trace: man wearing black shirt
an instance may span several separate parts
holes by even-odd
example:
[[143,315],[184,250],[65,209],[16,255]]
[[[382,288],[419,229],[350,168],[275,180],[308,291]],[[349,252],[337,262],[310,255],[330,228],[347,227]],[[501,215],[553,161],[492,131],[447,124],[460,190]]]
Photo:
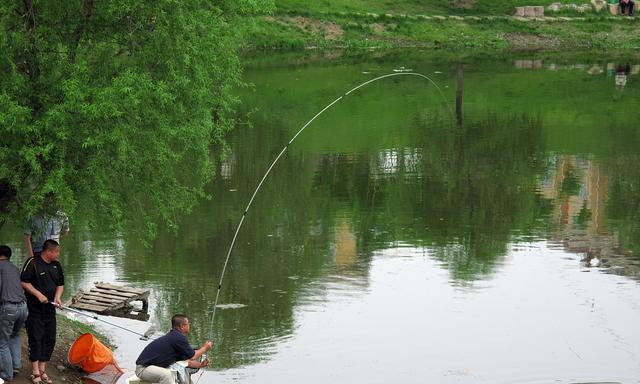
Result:
[[24,265],[21,275],[22,285],[26,293],[27,303],[29,314],[26,322],[29,350],[29,358],[32,363],[33,372],[31,379],[33,383],[52,383],[46,373],[46,364],[50,359],[53,352],[56,340],[56,327],[55,306],[61,306],[61,298],[64,287],[64,277],[62,267],[59,261],[60,251],[59,244],[54,240],[45,240],[41,255],[27,260]]
[[208,365],[208,359],[202,362],[196,361],[213,346],[211,341],[206,341],[199,350],[194,350],[190,345],[186,336],[190,330],[189,320],[185,315],[177,314],[172,317],[172,329],[165,335],[151,342],[141,353],[136,362],[137,366],[135,372],[138,377],[143,380],[154,383],[167,384],[173,384],[174,380],[171,371],[167,368],[177,361],[188,360],[188,366],[192,368],[201,368]]

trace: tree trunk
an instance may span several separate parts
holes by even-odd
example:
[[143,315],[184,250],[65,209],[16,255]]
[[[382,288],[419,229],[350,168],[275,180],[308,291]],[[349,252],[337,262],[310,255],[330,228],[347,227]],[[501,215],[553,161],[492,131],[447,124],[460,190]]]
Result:
[[91,17],[94,4],[94,0],[85,0],[84,2],[82,16],[80,21],[74,33],[71,47],[70,58],[72,64],[75,60],[76,53],[79,42],[86,28],[88,22]]
[[29,103],[32,110],[32,114],[35,116],[39,115],[42,111],[42,105],[39,96],[38,88],[38,83],[40,75],[40,71],[38,59],[36,23],[36,12],[34,8],[33,0],[23,0],[24,12],[25,28],[27,36],[28,46],[25,52],[24,62],[21,69],[28,75],[31,86],[31,92],[29,96]]

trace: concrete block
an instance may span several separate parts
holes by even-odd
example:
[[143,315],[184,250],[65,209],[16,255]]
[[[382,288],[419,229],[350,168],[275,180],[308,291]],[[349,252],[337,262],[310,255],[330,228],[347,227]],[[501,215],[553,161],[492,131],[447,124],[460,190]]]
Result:
[[524,9],[524,16],[527,17],[535,17],[536,15],[535,7],[533,6],[525,6]]
[[594,12],[598,13],[607,6],[607,4],[605,0],[591,0],[591,5],[594,11]]

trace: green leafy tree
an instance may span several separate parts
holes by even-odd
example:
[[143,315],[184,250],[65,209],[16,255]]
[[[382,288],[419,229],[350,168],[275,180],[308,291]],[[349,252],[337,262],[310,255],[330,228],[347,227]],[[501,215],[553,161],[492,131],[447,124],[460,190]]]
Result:
[[53,1],[24,0],[1,2],[0,7],[0,51],[0,69],[3,74],[0,85],[0,222],[10,219],[20,221],[47,208],[62,208],[72,216],[83,216],[101,224],[122,228],[133,221],[151,235],[155,233],[155,222],[170,226],[177,224],[178,214],[189,210],[204,193],[204,186],[213,174],[212,162],[224,149],[224,134],[233,127],[233,109],[236,101],[229,91],[239,84],[241,72],[237,52],[242,42],[236,28],[244,15],[272,11],[273,3],[269,1],[239,0],[214,2],[193,0],[144,2],[87,0]]

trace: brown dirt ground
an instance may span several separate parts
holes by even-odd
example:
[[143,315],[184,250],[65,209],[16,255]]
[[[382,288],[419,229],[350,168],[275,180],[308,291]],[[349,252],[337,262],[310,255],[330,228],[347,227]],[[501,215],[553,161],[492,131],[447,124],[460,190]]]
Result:
[[453,0],[451,3],[454,8],[471,9],[473,8],[477,0]]
[[541,49],[552,49],[561,47],[561,42],[558,38],[541,35],[528,34],[522,33],[509,33],[504,36],[513,49],[526,49],[530,50]]
[[[62,316],[57,316],[57,339],[55,349],[51,360],[47,365],[47,374],[55,384],[66,383],[71,384],[82,383],[81,377],[85,375],[80,369],[70,366],[67,359],[70,348],[76,338],[82,334],[90,331],[103,343],[113,349],[107,340],[102,336],[93,332],[85,326],[79,323],[70,320]],[[22,335],[22,368],[18,374],[14,376],[13,384],[30,384],[31,364],[28,358],[27,335],[23,328]]]
[[325,39],[330,40],[336,40],[342,37],[344,32],[341,26],[333,22],[323,21],[300,16],[291,17],[287,16],[280,16],[276,18],[268,16],[264,18],[269,21],[274,21],[285,26],[294,26],[304,31],[308,31],[314,34],[322,33]]

